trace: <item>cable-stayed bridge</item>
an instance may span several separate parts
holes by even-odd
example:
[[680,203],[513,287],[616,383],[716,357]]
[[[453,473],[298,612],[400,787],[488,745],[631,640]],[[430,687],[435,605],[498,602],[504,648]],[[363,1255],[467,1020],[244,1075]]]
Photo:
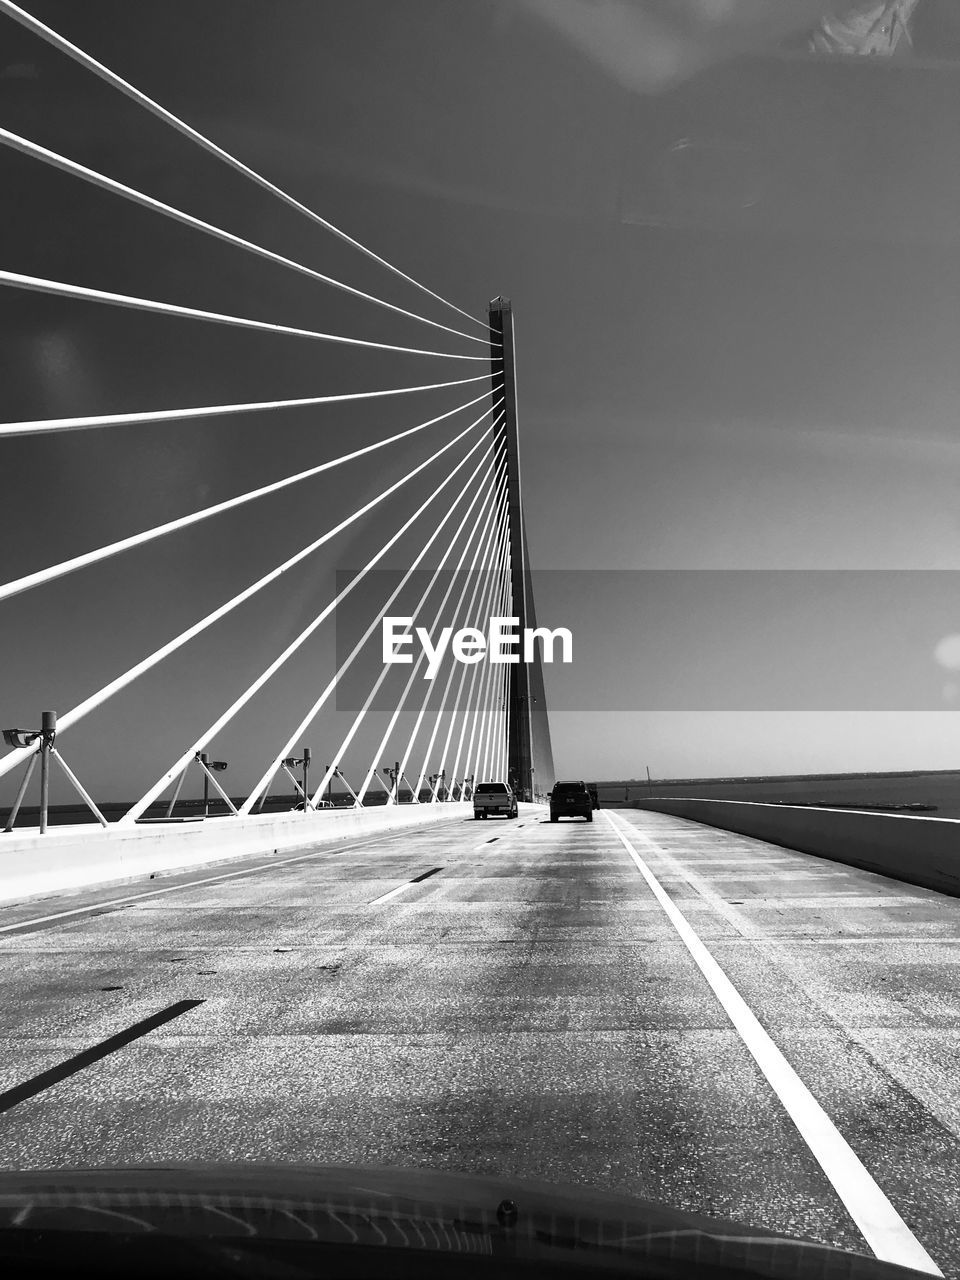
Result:
[[[616,1189],[747,1224],[735,1239],[752,1249],[767,1229],[782,1250],[797,1235],[933,1273],[957,1274],[960,1143],[957,1122],[954,898],[858,867],[697,821],[625,808],[591,824],[551,824],[543,804],[554,771],[541,663],[448,662],[427,681],[425,651],[405,665],[384,663],[379,632],[384,616],[416,618],[430,634],[503,616],[537,628],[523,515],[523,435],[511,304],[459,305],[229,149],[20,5],[0,0],[0,21],[28,52],[0,132],[20,207],[6,206],[22,256],[0,270],[14,352],[0,433],[9,470],[30,494],[6,527],[23,559],[4,573],[3,717],[11,739],[0,766],[7,831],[0,835],[0,977],[3,993],[0,1165],[13,1169],[237,1160],[424,1167]],[[76,149],[54,139],[33,99],[60,82],[96,101],[95,119],[145,120],[143,148],[114,170],[109,138]],[[473,825],[473,785],[509,780],[523,799],[517,822]],[[42,828],[47,790],[54,804],[76,796],[91,820]],[[175,148],[174,181],[150,161],[148,145]]]
[[[477,780],[508,780],[529,801],[552,785],[552,766],[542,676],[524,664],[449,664],[443,679],[423,680],[424,653],[412,664],[369,759],[363,756],[365,718],[392,673],[383,666],[339,743],[323,721],[365,645],[378,646],[381,617],[410,610],[415,621],[485,628],[489,616],[516,616],[521,630],[533,621],[522,514],[512,310],[498,297],[481,320],[415,280],[198,131],[82,50],[12,4],[5,13],[212,159],[307,222],[316,236],[335,240],[373,267],[409,301],[401,306],[179,208],[15,132],[0,130],[2,144],[34,164],[188,229],[193,236],[227,245],[236,255],[253,255],[278,272],[295,273],[326,294],[342,294],[394,319],[398,334],[392,342],[204,308],[13,271],[0,272],[5,288],[78,304],[71,321],[84,325],[82,308],[102,308],[162,318],[167,325],[214,326],[373,356],[387,354],[415,380],[383,387],[374,366],[356,389],[248,402],[176,405],[177,389],[171,384],[166,403],[122,413],[91,413],[3,422],[0,435],[11,438],[97,431],[118,434],[136,466],[136,430],[189,423],[200,433],[215,419],[253,415],[267,436],[306,410],[319,453],[330,452],[329,441],[352,443],[343,416],[349,406],[391,404],[407,426],[272,481],[10,579],[0,586],[0,601],[10,601],[78,577],[117,556],[135,577],[137,552],[239,509],[255,528],[264,498],[309,486],[316,513],[326,511],[322,486],[350,489],[359,470],[378,476],[388,453],[392,470],[411,442],[430,451],[344,517],[311,530],[308,542],[70,706],[29,727],[0,761],[0,778],[23,770],[6,825],[13,828],[40,756],[45,826],[48,764],[54,760],[101,824],[108,822],[84,777],[82,754],[69,766],[64,749],[87,717],[96,717],[103,735],[123,740],[123,730],[108,719],[124,691],[226,619],[242,629],[242,607],[311,558],[338,554],[338,542],[362,525],[390,535],[275,657],[198,733],[191,727],[177,754],[116,821],[123,827],[148,815],[175,818],[188,770],[203,779],[208,813],[211,790],[231,818],[260,811],[277,776],[287,774],[306,816],[317,811],[336,784],[354,807],[363,807],[375,786],[385,803],[452,803],[468,799]],[[417,545],[394,589],[372,609],[369,624],[326,680],[306,689],[302,712],[282,741],[272,741],[255,783],[237,803],[210,765],[214,756],[232,756],[230,734],[252,700],[271,696],[271,682],[323,627],[337,628],[338,609],[385,565],[392,550]],[[117,629],[117,601],[103,600],[99,623],[111,632]],[[298,780],[291,772],[291,760],[324,763]],[[138,738],[144,766],[154,767],[146,733]],[[163,693],[173,710],[179,692],[172,681]],[[79,652],[72,662],[82,682]]]

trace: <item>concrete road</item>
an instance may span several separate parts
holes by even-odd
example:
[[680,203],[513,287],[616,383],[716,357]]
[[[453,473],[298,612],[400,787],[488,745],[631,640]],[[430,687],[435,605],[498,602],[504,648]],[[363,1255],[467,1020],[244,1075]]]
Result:
[[[551,824],[531,809],[517,822],[454,822],[324,849],[1,910],[0,918],[0,1166],[11,1168],[223,1159],[425,1166],[616,1189],[868,1253],[870,1235],[891,1255],[960,1278],[960,900],[660,814],[601,811],[592,823]],[[68,1060],[100,1044],[100,1056],[82,1065]],[[162,1013],[161,1025],[134,1025]]]

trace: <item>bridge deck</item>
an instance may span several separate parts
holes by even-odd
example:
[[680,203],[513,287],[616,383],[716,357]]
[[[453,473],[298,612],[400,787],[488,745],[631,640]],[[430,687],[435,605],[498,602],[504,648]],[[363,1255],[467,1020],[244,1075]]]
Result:
[[[0,1132],[0,1166],[18,1168],[194,1159],[253,1159],[414,1165],[609,1187],[866,1252],[864,1238],[696,962],[675,923],[615,830],[616,825],[920,1242],[947,1275],[960,1276],[960,1017],[960,900],[663,815],[602,811],[593,823],[550,824],[531,808],[516,822],[460,822],[375,837],[245,874],[242,863],[123,889],[87,893],[0,910],[0,1089],[8,1091],[183,999],[204,1002],[33,1095],[8,1105]],[[108,904],[133,892],[151,894],[121,907]]]

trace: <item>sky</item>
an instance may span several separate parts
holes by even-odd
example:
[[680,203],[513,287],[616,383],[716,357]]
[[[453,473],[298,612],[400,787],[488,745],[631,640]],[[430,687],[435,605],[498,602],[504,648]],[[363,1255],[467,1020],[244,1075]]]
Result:
[[[33,0],[32,11],[398,267],[482,320],[490,297],[509,296],[515,312],[525,513],[540,623],[572,629],[575,663],[544,672],[558,776],[688,776],[953,767],[960,756],[960,679],[948,637],[960,632],[954,575],[960,567],[960,463],[956,441],[960,186],[956,133],[960,72],[751,57],[718,63],[670,85],[630,85],[516,3],[365,0],[205,0],[201,3]],[[360,462],[3,603],[1,721],[30,726],[43,708],[66,709],[391,484],[455,433],[442,424]],[[4,581],[356,448],[460,405],[483,386],[390,402],[12,439],[2,443],[5,509],[0,544]],[[367,351],[138,314],[6,288],[0,297],[4,420],[320,394],[470,377],[484,364]],[[161,220],[3,148],[0,205],[8,270],[386,342],[475,355],[482,347],[387,313]],[[440,322],[482,332],[217,163],[3,18],[0,125],[277,251]],[[104,799],[138,795],[319,611],[343,570],[357,570],[444,474],[437,468],[61,738],[74,770]],[[254,782],[329,672],[338,646],[334,628],[318,634],[214,744],[237,794]],[[337,745],[353,720],[351,708],[332,706],[307,734],[316,760]],[[359,770],[377,746],[380,715],[347,761]],[[421,544],[414,531],[392,552],[391,566],[407,567]]]

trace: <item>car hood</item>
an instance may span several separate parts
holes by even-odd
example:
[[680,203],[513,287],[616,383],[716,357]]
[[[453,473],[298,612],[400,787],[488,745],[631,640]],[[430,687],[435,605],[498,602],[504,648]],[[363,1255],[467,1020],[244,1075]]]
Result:
[[10,1240],[12,1233],[40,1233],[47,1241],[56,1232],[144,1235],[222,1242],[293,1242],[482,1255],[535,1262],[579,1263],[593,1274],[643,1271],[648,1275],[683,1275],[692,1263],[700,1275],[723,1275],[862,1280],[917,1276],[913,1270],[765,1230],[692,1214],[639,1198],[584,1187],[411,1169],[341,1166],[190,1163],[149,1167],[11,1172],[0,1173],[0,1237]]

